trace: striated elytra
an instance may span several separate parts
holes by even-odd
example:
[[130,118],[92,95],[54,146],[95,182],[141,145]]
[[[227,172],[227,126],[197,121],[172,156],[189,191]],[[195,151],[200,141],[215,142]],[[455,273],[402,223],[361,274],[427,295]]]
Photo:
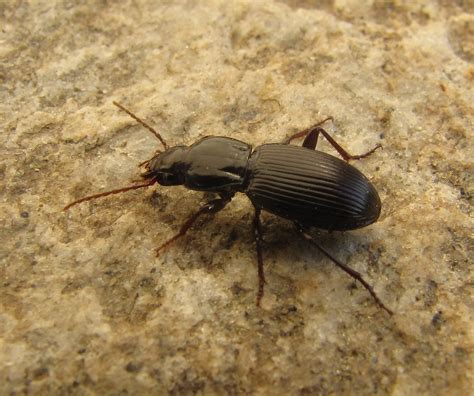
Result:
[[381,203],[377,192],[368,179],[359,171],[348,163],[326,153],[289,145],[270,144],[259,147],[252,153],[249,164],[250,181],[245,192],[254,205],[277,215],[300,223],[305,226],[328,230],[351,230],[366,226],[376,221],[380,215]]

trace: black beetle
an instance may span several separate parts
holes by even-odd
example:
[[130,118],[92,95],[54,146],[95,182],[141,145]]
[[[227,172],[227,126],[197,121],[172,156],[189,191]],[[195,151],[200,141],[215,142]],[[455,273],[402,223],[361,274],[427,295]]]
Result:
[[[263,296],[265,279],[263,267],[261,209],[294,222],[299,232],[333,262],[365,287],[379,305],[389,313],[394,314],[381,301],[372,288],[359,273],[333,257],[308,234],[307,230],[311,227],[328,230],[346,231],[363,227],[377,221],[381,210],[381,201],[375,188],[363,174],[345,161],[364,158],[382,146],[378,145],[363,155],[351,156],[320,126],[333,118],[328,118],[309,128],[290,136],[283,144],[265,144],[252,149],[251,145],[232,138],[211,136],[205,137],[188,147],[184,145],[169,147],[157,131],[117,102],[112,102],[153,133],[164,146],[165,151],[156,153],[151,159],[140,164],[146,171],[140,175],[146,182],[78,199],[66,206],[65,210],[78,203],[113,194],[150,186],[157,183],[164,186],[182,185],[191,190],[217,193],[220,198],[212,200],[204,205],[181,226],[180,231],[157,249],[157,254],[174,241],[183,236],[202,214],[213,214],[223,209],[237,192],[246,193],[255,208],[253,227],[257,250],[259,286],[257,297],[257,306]],[[340,159],[315,149],[319,134],[323,135],[345,160]],[[288,145],[293,139],[305,137],[302,147]]]

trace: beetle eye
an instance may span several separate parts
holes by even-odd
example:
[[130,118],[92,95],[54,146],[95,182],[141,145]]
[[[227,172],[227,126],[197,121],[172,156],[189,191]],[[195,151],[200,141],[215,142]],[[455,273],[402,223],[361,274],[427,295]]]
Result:
[[178,185],[183,184],[183,182],[181,181],[179,176],[173,173],[159,173],[157,176],[158,183],[165,186]]

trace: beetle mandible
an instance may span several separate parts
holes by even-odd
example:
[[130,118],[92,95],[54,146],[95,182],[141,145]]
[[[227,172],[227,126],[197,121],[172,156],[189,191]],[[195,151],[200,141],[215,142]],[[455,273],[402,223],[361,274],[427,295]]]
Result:
[[[186,234],[196,220],[204,214],[215,214],[224,208],[237,192],[246,194],[255,208],[255,212],[252,226],[256,244],[258,267],[258,283],[257,306],[263,297],[265,280],[263,263],[261,209],[294,222],[299,232],[328,258],[365,287],[379,306],[392,315],[392,311],[383,304],[371,286],[363,278],[361,274],[335,258],[308,234],[308,229],[312,227],[327,230],[345,231],[364,227],[378,220],[381,209],[381,202],[377,191],[367,178],[347,161],[366,157],[382,146],[378,143],[373,149],[362,155],[351,155],[338,144],[322,126],[325,122],[334,120],[330,117],[289,137],[282,144],[265,144],[252,149],[251,145],[229,137],[207,136],[189,146],[179,145],[171,148],[156,130],[116,101],[112,103],[125,112],[155,135],[164,147],[164,151],[159,151],[150,159],[139,165],[146,168],[142,175],[143,183],[84,197],[66,205],[64,211],[79,203],[110,195],[154,185],[171,186],[181,185],[192,190],[217,193],[219,197],[205,204],[185,221],[179,232],[156,249],[157,255],[170,244]],[[320,134],[324,136],[345,161],[315,149]],[[288,144],[296,138],[305,138],[301,147]]]

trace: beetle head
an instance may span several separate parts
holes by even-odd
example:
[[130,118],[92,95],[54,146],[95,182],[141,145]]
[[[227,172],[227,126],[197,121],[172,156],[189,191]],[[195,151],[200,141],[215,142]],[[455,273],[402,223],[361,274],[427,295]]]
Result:
[[141,176],[145,179],[154,179],[161,185],[167,186],[176,185],[180,185],[184,183],[184,171],[185,166],[184,157],[187,151],[187,146],[176,146],[166,150],[166,151],[159,153],[148,161],[145,166],[146,170]]

